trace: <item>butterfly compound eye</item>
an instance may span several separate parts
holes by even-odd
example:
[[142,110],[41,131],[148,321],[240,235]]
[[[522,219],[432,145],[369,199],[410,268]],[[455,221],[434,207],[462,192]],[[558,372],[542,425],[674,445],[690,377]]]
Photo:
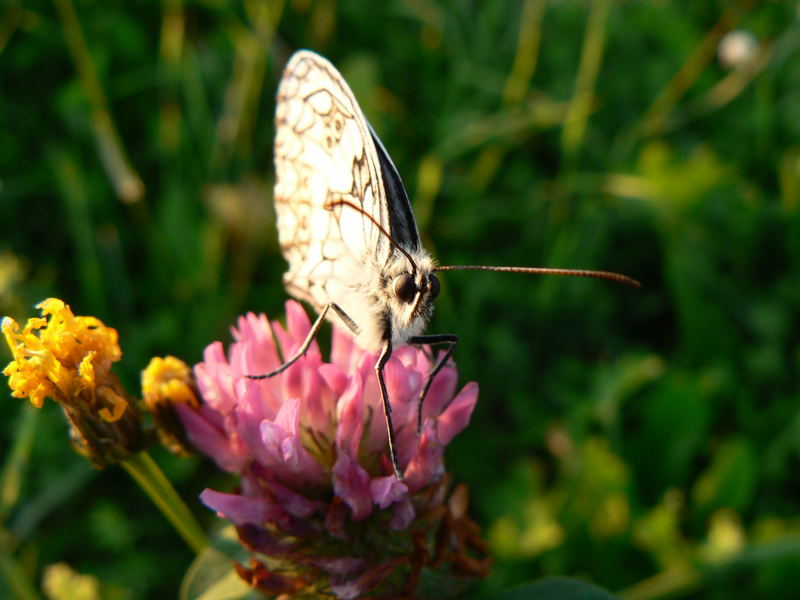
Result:
[[412,275],[408,273],[403,273],[395,278],[394,283],[394,292],[400,300],[407,303],[412,301],[416,295],[417,289]]
[[440,291],[440,283],[436,275],[432,274],[429,277],[429,287],[430,291],[431,299],[435,299],[439,295]]

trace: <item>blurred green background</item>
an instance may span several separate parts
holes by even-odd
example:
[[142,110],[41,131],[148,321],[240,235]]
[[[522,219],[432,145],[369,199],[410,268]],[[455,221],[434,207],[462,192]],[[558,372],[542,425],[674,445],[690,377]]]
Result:
[[[283,313],[282,270],[271,203],[274,94],[284,63],[294,49],[309,47],[329,57],[345,76],[405,180],[427,247],[444,264],[510,264],[617,270],[641,280],[641,291],[596,281],[484,273],[447,273],[430,332],[461,334],[456,356],[462,381],[478,380],[482,391],[472,424],[453,444],[447,460],[456,480],[470,484],[473,516],[481,523],[495,557],[494,574],[476,590],[476,598],[549,573],[584,577],[633,600],[659,598],[787,598],[800,596],[800,412],[798,404],[800,273],[800,16],[798,2],[565,0],[360,2],[355,0],[100,2],[96,0],[4,0],[0,15],[0,312],[23,322],[38,301],[51,295],[119,330],[124,357],[117,371],[130,391],[137,393],[139,372],[153,355],[174,354],[191,363],[245,310]],[[0,404],[3,465],[0,493],[0,573],[11,556],[39,586],[48,566],[59,562],[102,581],[105,598],[173,598],[192,555],[121,468],[96,473],[68,449],[65,420],[52,402],[39,412],[10,397]],[[207,525],[216,520],[193,499],[205,485],[229,486],[210,463],[154,454]],[[3,579],[0,596],[13,598]]]

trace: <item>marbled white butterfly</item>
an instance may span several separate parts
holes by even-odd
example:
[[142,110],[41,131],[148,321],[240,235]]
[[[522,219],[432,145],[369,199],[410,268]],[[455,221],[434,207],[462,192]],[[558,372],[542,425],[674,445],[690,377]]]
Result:
[[277,95],[275,152],[276,180],[274,196],[281,249],[290,266],[283,279],[289,294],[312,305],[319,315],[299,351],[273,372],[251,378],[269,378],[285,370],[306,352],[325,318],[342,321],[364,349],[381,352],[375,367],[381,393],[388,432],[390,454],[396,477],[403,479],[398,463],[390,407],[383,371],[394,347],[404,344],[447,344],[447,349],[434,366],[419,396],[418,423],[421,427],[422,404],[434,378],[452,354],[459,337],[453,334],[423,335],[441,286],[435,272],[447,270],[484,270],[567,275],[601,278],[638,286],[634,279],[612,272],[519,267],[438,266],[422,245],[410,203],[398,172],[340,73],[328,60],[306,49],[294,53],[284,70]]

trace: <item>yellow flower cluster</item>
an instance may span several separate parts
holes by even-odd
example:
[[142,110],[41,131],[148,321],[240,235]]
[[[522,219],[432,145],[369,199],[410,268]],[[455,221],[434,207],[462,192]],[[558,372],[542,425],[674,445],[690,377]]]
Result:
[[107,327],[96,317],[74,316],[69,307],[60,299],[50,298],[37,305],[43,317],[30,318],[23,329],[12,319],[6,316],[2,322],[2,330],[14,360],[2,371],[8,377],[13,396],[21,398],[28,397],[34,406],[41,407],[47,396],[66,406],[82,403],[82,409],[96,414],[103,420],[110,423],[120,419],[128,406],[128,401],[115,390],[118,386],[110,371],[112,364],[120,360],[121,354],[116,330]]
[[174,453],[181,455],[192,454],[192,449],[186,437],[183,426],[175,411],[175,404],[186,404],[196,409],[199,404],[190,367],[184,361],[172,356],[154,357],[142,373],[142,392],[145,405],[152,416],[159,438],[164,446]]
[[158,404],[167,401],[171,404],[186,403],[194,407],[199,404],[193,388],[193,381],[191,371],[187,364],[178,358],[171,356],[163,357],[154,357],[142,373],[142,391],[145,402],[152,411]]

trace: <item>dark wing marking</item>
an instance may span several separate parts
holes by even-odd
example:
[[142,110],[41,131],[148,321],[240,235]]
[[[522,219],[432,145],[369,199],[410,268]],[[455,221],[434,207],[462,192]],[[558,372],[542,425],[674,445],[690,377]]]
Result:
[[390,229],[393,238],[406,249],[413,250],[418,250],[421,244],[415,219],[405,187],[397,170],[384,146],[371,125],[367,122],[376,150],[379,159],[387,205]]

